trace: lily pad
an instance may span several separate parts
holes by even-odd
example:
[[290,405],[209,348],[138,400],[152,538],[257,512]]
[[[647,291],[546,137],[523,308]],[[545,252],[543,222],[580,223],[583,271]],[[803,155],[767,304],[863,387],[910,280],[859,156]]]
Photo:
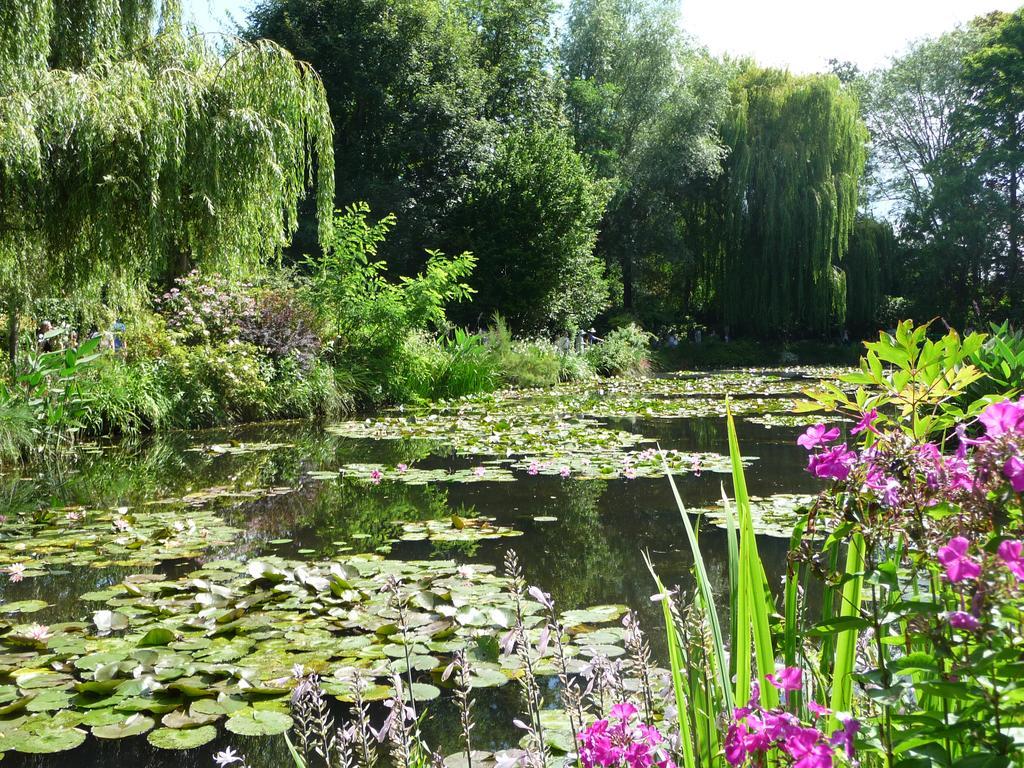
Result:
[[218,729],[210,724],[196,728],[182,729],[161,728],[150,732],[147,739],[150,744],[160,749],[173,750],[185,750],[200,747],[216,738]]

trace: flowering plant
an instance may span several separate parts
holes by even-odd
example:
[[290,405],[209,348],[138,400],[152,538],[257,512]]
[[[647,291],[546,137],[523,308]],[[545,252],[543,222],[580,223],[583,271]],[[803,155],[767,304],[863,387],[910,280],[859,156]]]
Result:
[[675,768],[666,741],[656,728],[640,721],[638,711],[631,703],[623,702],[612,706],[607,717],[597,720],[578,734],[580,762],[584,768],[647,768],[654,766],[661,768]]

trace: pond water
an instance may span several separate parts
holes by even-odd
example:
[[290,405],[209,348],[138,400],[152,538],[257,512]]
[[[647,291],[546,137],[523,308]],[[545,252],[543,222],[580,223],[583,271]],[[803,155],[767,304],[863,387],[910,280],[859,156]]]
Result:
[[[135,573],[153,573],[166,580],[181,578],[210,561],[266,559],[325,561],[371,552],[395,560],[499,566],[510,547],[519,554],[527,582],[549,591],[561,610],[622,603],[635,608],[657,649],[660,609],[648,599],[655,590],[641,554],[647,551],[664,583],[689,588],[690,557],[680,516],[653,446],[671,451],[676,481],[685,504],[693,510],[715,506],[730,482],[720,455],[727,452],[724,396],[733,395],[750,494],[773,500],[779,515],[765,514],[760,549],[770,580],[784,573],[792,494],[815,494],[821,486],[804,471],[805,453],[794,444],[803,420],[784,415],[801,389],[835,371],[805,370],[673,377],[638,383],[566,387],[555,393],[498,396],[433,410],[397,412],[325,427],[301,423],[282,423],[194,433],[171,433],[142,443],[99,448],[62,467],[47,467],[45,473],[0,477],[5,520],[0,531],[0,565],[25,564],[25,580],[0,579],[0,602],[45,601],[46,607],[8,617],[12,624],[86,622],[105,605],[104,591]],[[186,751],[155,750],[143,736],[102,740],[90,737],[73,751],[46,755],[5,754],[4,760],[15,765],[55,766],[69,760],[75,765],[212,766],[211,753],[230,744],[244,751],[252,768],[289,765],[282,738],[241,736],[220,730],[214,742]],[[509,724],[521,706],[516,685],[480,689],[476,704],[478,744],[485,749],[506,746],[518,737]],[[727,572],[724,531],[705,518],[700,539],[717,592],[725,591]],[[130,524],[141,530],[154,510],[185,523],[177,538],[155,530],[119,551],[106,545]],[[427,739],[443,746],[457,729],[454,708],[444,696],[428,704]],[[8,682],[27,662],[7,646],[2,661]],[[105,510],[101,532],[83,533],[91,510]],[[7,727],[26,711],[0,713],[0,750]],[[32,553],[42,535],[54,537],[39,556]],[[482,538],[473,534],[479,518],[489,518]],[[203,529],[199,543],[188,538],[189,525]],[[24,520],[34,520],[33,539],[26,540]],[[60,706],[36,707],[59,719]]]

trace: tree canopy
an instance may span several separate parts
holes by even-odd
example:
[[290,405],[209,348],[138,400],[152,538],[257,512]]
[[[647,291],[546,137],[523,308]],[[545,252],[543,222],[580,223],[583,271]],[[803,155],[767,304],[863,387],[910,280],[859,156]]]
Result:
[[165,282],[201,261],[229,269],[253,268],[276,254],[298,226],[298,203],[312,185],[326,228],[333,203],[331,123],[320,77],[274,43],[228,41],[222,51],[182,27],[178,5],[168,0],[159,8],[145,0],[0,0],[0,277],[10,318],[14,319],[27,300],[48,293],[106,291],[107,300],[152,278]]

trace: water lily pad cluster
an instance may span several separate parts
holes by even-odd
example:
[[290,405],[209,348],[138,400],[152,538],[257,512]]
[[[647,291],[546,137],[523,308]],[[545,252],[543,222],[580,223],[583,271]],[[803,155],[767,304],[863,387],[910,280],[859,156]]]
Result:
[[28,515],[6,518],[0,526],[0,566],[13,581],[77,566],[102,568],[110,566],[151,567],[162,561],[195,558],[214,548],[230,544],[237,539],[239,532],[213,511],[199,507],[189,509],[183,513],[180,507],[166,508],[149,506],[141,508],[91,509],[83,507],[54,508]]
[[[812,495],[780,493],[765,497],[751,497],[751,517],[755,534],[790,539],[796,524],[805,518],[801,512],[812,504],[816,498]],[[690,511],[700,513],[710,522],[722,528],[727,527],[726,508],[721,504],[703,509]],[[735,508],[731,513],[735,516]]]
[[[157,574],[138,574],[106,589],[81,596],[96,607],[91,621],[45,626],[22,623],[19,614],[0,622],[0,750],[54,752],[78,747],[88,731],[100,739],[146,735],[151,745],[167,749],[193,748],[214,739],[221,723],[231,732],[248,735],[281,733],[290,727],[289,695],[298,677],[317,671],[327,694],[350,701],[355,673],[368,684],[367,699],[388,697],[387,675],[410,670],[416,681],[411,692],[420,702],[439,696],[442,671],[454,649],[467,649],[473,659],[473,686],[497,686],[520,674],[518,658],[498,655],[497,640],[512,623],[513,607],[507,582],[486,565],[458,566],[449,561],[403,562],[364,556],[336,562],[304,563],[274,558],[248,562],[217,560],[184,577],[170,581]],[[624,606],[601,606],[563,613],[568,652],[579,669],[594,653],[621,654],[621,628],[600,626],[621,618]],[[535,636],[540,634],[540,605],[526,601],[526,622]],[[538,672],[554,672],[552,658],[538,663]],[[400,583],[397,600],[394,591],[381,587],[390,581]]]

